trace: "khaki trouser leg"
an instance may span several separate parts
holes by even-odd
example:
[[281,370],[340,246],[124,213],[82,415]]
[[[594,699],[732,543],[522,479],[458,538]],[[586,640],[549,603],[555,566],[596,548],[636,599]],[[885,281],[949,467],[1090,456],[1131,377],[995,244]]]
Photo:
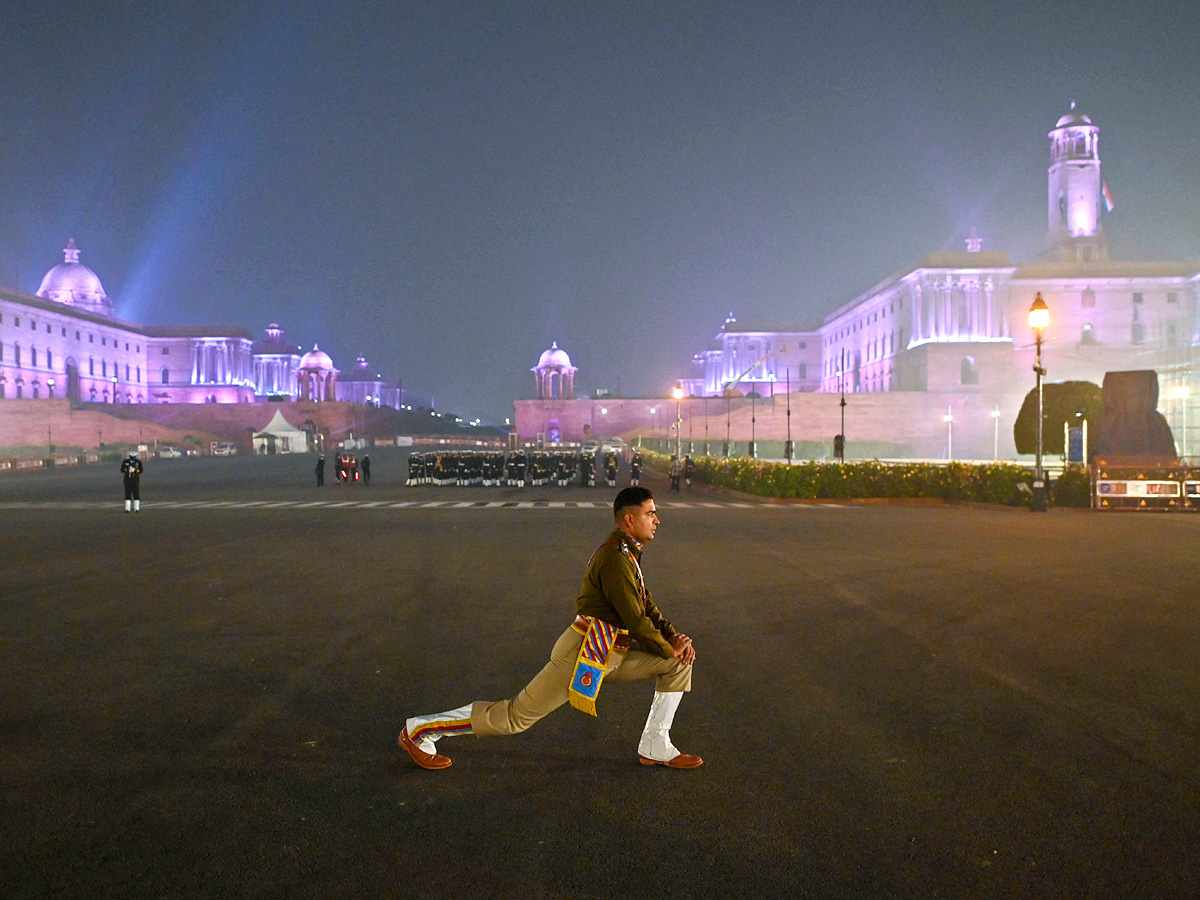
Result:
[[604,685],[638,680],[657,676],[656,690],[663,693],[691,691],[692,666],[685,664],[678,658],[664,658],[638,650],[629,650],[616,668],[610,668],[605,676]]
[[[567,702],[570,682],[583,638],[576,630],[568,627],[554,645],[550,660],[522,691],[512,699],[499,701],[476,701],[472,704],[471,721],[473,731],[477,736],[518,734]],[[610,667],[605,676],[604,685],[657,677],[656,690],[662,692],[690,692],[692,667],[675,658],[666,659],[638,650],[630,650],[623,654],[615,652],[610,656]]]
[[567,701],[570,681],[582,642],[582,636],[569,626],[554,645],[550,660],[522,691],[512,699],[499,701],[477,701],[472,704],[471,721],[475,735],[509,735],[522,732]]

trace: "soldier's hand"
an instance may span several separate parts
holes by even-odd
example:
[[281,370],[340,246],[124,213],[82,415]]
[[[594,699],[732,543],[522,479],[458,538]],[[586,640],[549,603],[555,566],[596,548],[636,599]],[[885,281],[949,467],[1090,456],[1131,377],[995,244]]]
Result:
[[674,649],[673,657],[681,659],[685,664],[690,665],[694,663],[696,657],[696,653],[691,638],[681,633],[675,633],[668,641]]

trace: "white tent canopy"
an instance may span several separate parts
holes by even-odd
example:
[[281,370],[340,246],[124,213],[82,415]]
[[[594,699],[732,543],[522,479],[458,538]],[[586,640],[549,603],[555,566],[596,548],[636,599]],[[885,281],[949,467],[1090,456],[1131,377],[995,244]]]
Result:
[[277,409],[271,421],[260,431],[253,434],[252,439],[254,452],[258,454],[308,452],[308,432],[291,425],[282,415],[281,411]]

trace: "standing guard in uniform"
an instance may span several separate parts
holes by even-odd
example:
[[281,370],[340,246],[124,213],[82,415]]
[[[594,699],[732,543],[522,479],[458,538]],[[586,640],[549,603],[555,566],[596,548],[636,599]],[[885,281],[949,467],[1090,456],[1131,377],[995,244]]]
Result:
[[323,487],[324,483],[324,479],[325,459],[322,453],[318,457],[315,468],[316,481],[318,487]]
[[360,465],[363,484],[366,485],[370,483],[370,461],[369,454],[364,454]]
[[143,465],[136,452],[131,452],[121,465],[125,502],[125,512],[140,512],[140,476],[143,470]]
[[606,454],[605,461],[605,478],[607,486],[611,488],[616,486],[617,475],[618,471],[618,462],[615,452],[610,451]]
[[672,455],[669,469],[669,473],[671,489],[677,492],[680,490],[680,481],[683,469],[682,464],[677,456]]
[[638,486],[640,482],[640,473],[642,465],[642,461],[639,453],[635,450],[630,461],[630,486]]
[[513,477],[510,481],[510,485],[515,484],[516,487],[524,488],[527,474],[527,459],[524,451],[518,450],[512,456],[510,462],[512,467]]
[[684,456],[683,467],[683,473],[686,485],[690,488],[695,469],[695,464],[690,455],[690,454]]
[[588,714],[597,715],[597,699],[602,683],[657,678],[656,691],[637,751],[640,764],[690,770],[703,764],[701,758],[679,752],[670,739],[670,728],[684,692],[691,690],[691,673],[696,654],[690,638],[678,632],[664,616],[647,590],[640,562],[644,544],[653,540],[659,521],[650,490],[632,486],[619,492],[614,503],[615,529],[590,558],[575,607],[576,618],[555,642],[549,662],[515,698],[495,702],[479,701],[443,713],[408,717],[398,741],[418,767],[441,770],[451,765],[451,759],[437,753],[436,741],[454,735],[512,735],[523,731],[566,702]]

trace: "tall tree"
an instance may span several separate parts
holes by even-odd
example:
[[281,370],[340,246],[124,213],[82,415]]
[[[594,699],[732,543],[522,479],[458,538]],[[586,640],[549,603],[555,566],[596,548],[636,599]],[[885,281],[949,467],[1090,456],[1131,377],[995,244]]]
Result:
[[[1076,427],[1084,419],[1088,420],[1090,429],[1094,427],[1103,409],[1100,386],[1085,380],[1043,384],[1043,454],[1064,454],[1064,422]],[[1014,424],[1014,439],[1017,452],[1023,454],[1036,454],[1037,391],[1035,387],[1027,394]]]

